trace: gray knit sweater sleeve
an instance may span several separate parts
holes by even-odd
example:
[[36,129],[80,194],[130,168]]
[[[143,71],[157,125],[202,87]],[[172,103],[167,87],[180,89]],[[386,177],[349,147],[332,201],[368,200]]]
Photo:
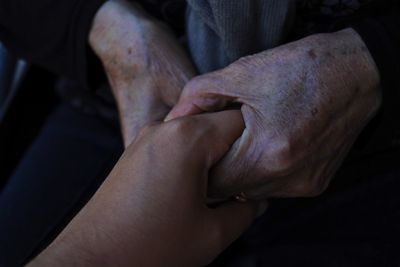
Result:
[[282,42],[289,31],[294,17],[295,9],[295,0],[289,0],[191,0],[187,0],[188,4],[188,9],[186,19],[187,34],[189,47],[193,60],[197,67],[199,72],[203,73],[224,67],[241,57],[252,54],[277,46]]

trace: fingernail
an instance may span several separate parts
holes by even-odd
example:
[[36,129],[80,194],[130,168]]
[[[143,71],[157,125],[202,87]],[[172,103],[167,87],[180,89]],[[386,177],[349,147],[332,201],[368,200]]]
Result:
[[178,107],[177,106],[173,107],[167,115],[164,120],[164,122],[168,122],[169,121],[180,117],[179,115],[182,109],[182,107]]
[[267,201],[263,201],[258,204],[256,218],[261,217],[266,211],[268,207],[268,203]]
[[172,115],[169,113],[164,120],[164,122],[167,122],[171,120],[172,119],[173,119]]

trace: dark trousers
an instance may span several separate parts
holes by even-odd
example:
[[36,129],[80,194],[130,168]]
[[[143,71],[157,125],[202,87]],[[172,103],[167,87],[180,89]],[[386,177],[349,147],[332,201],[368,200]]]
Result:
[[365,266],[396,267],[400,266],[400,166],[388,168],[367,174],[357,175],[357,170],[354,172],[342,169],[337,176],[327,191],[317,198],[303,199],[290,199],[272,200],[269,209],[265,215],[258,219],[242,238],[222,255],[214,266],[245,267],[256,267],[260,266],[277,267],[290,267],[294,266],[315,267],[358,267]]
[[[256,221],[246,234],[234,244],[215,262],[212,266],[250,267],[263,266],[350,266],[400,266],[400,167],[396,164],[366,172],[361,171],[369,165],[373,165],[376,160],[358,162],[357,166],[347,169],[343,168],[327,191],[320,197],[309,199],[295,199],[273,200],[267,213]],[[19,165],[16,171],[0,196],[0,266],[19,266],[46,246],[62,229],[94,193],[105,178],[122,152],[122,145],[118,127],[94,115],[85,115],[64,103],[55,110]]]
[[112,168],[122,152],[122,143],[118,126],[95,115],[86,115],[66,104],[62,104],[52,113],[38,136],[28,150],[0,196],[0,266],[19,266],[45,246],[69,221],[97,189]]

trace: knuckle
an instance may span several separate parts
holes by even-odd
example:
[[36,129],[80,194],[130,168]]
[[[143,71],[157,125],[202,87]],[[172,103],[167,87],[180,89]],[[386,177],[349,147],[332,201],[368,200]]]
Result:
[[295,195],[301,197],[315,197],[320,195],[326,189],[318,183],[312,180],[301,180],[303,181],[297,183],[294,188],[294,190],[293,190]]
[[149,124],[142,127],[139,131],[137,135],[137,139],[144,138],[142,137],[148,136],[155,133],[158,129],[159,127],[157,125],[153,124]]
[[[173,138],[174,140],[178,139],[182,142],[186,142],[188,146],[190,143],[195,144],[201,141],[204,136],[206,135],[210,128],[208,124],[204,121],[202,121],[199,117],[195,116],[186,117],[176,120],[174,120],[169,123],[168,131],[169,132],[165,134],[169,137],[168,139]],[[188,141],[190,137],[190,142]]]
[[224,230],[220,223],[215,223],[209,230],[210,243],[213,251],[222,251],[224,248],[223,244],[224,236]]
[[313,189],[311,183],[305,180],[303,180],[299,182],[293,187],[293,191],[296,196],[301,197],[305,197],[310,196],[310,195],[313,191]]
[[184,140],[185,136],[183,128],[181,121],[173,121],[167,125],[166,126],[164,129],[162,134],[164,138],[162,139],[167,140],[169,140],[166,142],[171,142],[173,139],[174,144],[177,145],[182,144],[184,143],[183,138]]
[[187,135],[193,132],[194,129],[196,124],[197,124],[196,119],[192,117],[185,117],[178,120],[175,120],[170,123],[169,132],[174,135],[176,136]]
[[275,171],[280,172],[285,172],[291,169],[295,162],[294,161],[294,155],[292,147],[293,147],[291,140],[287,138],[283,137],[278,139],[274,141],[272,145],[270,146],[268,156],[274,162],[275,170]]

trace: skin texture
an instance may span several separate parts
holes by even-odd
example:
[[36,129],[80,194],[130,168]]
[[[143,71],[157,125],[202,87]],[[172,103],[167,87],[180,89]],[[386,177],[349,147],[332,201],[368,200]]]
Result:
[[266,204],[253,202],[228,202],[213,209],[206,206],[206,196],[209,170],[229,149],[231,145],[241,134],[244,127],[243,120],[239,111],[226,111],[218,113],[194,116],[150,126],[143,129],[134,143],[128,148],[104,183],[89,202],[48,248],[29,264],[30,267],[62,266],[149,266],[204,266],[208,264],[246,229],[260,211],[265,211]]
[[178,42],[167,26],[147,15],[139,6],[124,0],[112,0],[106,2],[100,9],[95,16],[89,37],[90,45],[101,61],[106,73],[119,108],[120,118],[125,146],[129,145],[142,127],[148,123],[162,120],[176,103],[185,84],[195,73],[193,66]]
[[168,116],[167,120],[198,113],[224,109],[233,104],[240,104],[246,127],[244,134],[234,145],[226,157],[214,168],[210,183],[210,197],[225,197],[244,192],[250,198],[291,197],[304,197],[315,196],[324,191],[359,134],[363,128],[379,109],[381,102],[379,75],[375,64],[364,43],[354,30],[347,29],[336,33],[316,35],[273,49],[241,59],[224,69],[195,78],[186,85],[178,103]]

